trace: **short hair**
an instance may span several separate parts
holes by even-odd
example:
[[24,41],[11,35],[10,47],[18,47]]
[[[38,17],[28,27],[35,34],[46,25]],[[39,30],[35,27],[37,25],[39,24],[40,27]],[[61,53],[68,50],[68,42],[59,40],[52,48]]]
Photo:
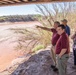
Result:
[[61,27],[62,29],[66,29],[66,27],[62,24],[61,24],[57,27]]
[[58,21],[53,22],[59,25],[58,26],[60,25],[60,22]]
[[64,20],[60,20],[63,22],[69,22],[65,19],[62,19]]

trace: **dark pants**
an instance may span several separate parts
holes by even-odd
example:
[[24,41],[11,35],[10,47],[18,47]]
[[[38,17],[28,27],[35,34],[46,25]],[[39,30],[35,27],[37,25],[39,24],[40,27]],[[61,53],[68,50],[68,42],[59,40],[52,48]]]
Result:
[[74,61],[74,65],[76,65],[76,49],[73,49]]

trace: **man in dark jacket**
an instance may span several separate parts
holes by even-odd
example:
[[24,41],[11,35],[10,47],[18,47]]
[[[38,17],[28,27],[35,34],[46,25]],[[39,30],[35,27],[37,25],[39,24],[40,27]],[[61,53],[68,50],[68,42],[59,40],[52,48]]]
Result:
[[69,37],[70,35],[70,28],[67,24],[68,21],[65,19],[64,20],[63,18],[62,23],[65,27],[66,29],[65,30]]

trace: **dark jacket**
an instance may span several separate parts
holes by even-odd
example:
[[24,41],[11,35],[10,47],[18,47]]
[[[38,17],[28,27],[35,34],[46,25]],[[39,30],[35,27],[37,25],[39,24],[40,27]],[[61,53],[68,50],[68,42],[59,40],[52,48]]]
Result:
[[69,37],[70,35],[70,28],[67,24],[66,27],[66,32],[68,35]]

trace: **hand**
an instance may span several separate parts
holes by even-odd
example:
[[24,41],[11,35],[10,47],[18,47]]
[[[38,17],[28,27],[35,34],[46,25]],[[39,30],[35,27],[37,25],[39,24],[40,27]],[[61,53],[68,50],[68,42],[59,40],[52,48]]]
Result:
[[59,53],[59,58],[61,58],[61,55]]
[[36,26],[36,28],[40,28],[40,26]]

